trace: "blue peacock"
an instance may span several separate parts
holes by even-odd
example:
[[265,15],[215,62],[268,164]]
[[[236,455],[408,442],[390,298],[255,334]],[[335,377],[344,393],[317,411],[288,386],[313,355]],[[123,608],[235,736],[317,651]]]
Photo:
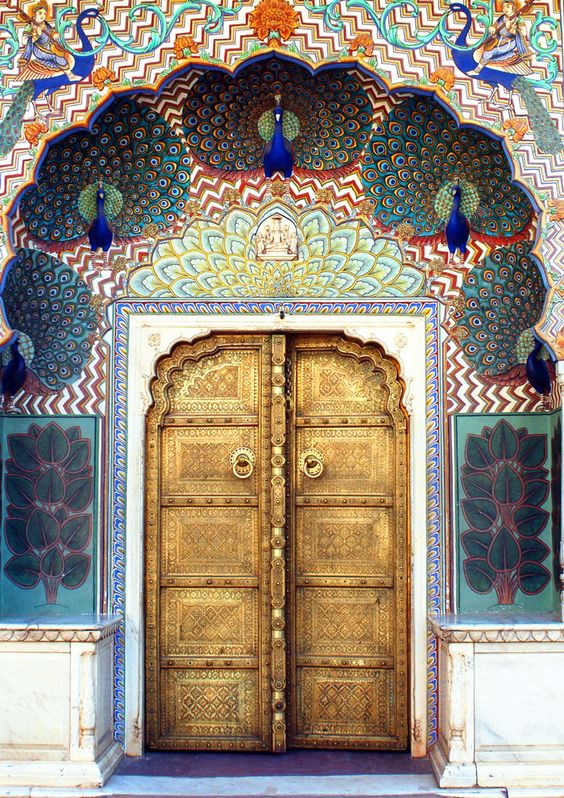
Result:
[[113,239],[113,231],[107,219],[105,209],[106,191],[103,186],[103,182],[100,178],[98,188],[96,194],[96,215],[92,221],[88,233],[88,237],[92,252],[100,250],[106,252],[110,249]]
[[400,100],[376,126],[363,160],[362,180],[366,196],[373,201],[375,218],[384,229],[392,229],[404,221],[412,226],[414,237],[424,243],[440,240],[454,211],[468,221],[472,234],[486,240],[492,245],[529,238],[535,213],[527,194],[512,182],[511,169],[500,142],[471,127],[459,128],[450,114],[431,97],[410,96]]
[[293,148],[289,140],[284,136],[283,125],[283,110],[281,106],[281,96],[277,94],[275,98],[276,104],[274,111],[274,129],[270,141],[266,144],[264,152],[264,167],[265,177],[272,178],[275,172],[279,172],[286,178],[291,178],[294,156]]
[[[228,176],[235,174],[249,176],[262,174],[264,155],[279,153],[277,159],[283,161],[283,171],[290,172],[290,145],[292,149],[292,172],[298,175],[335,176],[354,168],[369,140],[373,113],[372,104],[356,72],[338,68],[312,73],[302,66],[275,57],[240,70],[237,75],[205,72],[188,90],[184,104],[183,125],[187,143],[194,157],[205,169]],[[281,95],[282,101],[272,101],[276,95]],[[269,157],[264,168],[269,171]]]
[[5,117],[0,123],[0,158],[9,153],[20,137],[22,124],[26,112],[30,102],[34,103],[42,95],[50,96],[63,86],[82,81],[90,75],[94,67],[94,56],[92,52],[92,46],[83,28],[83,24],[86,20],[98,17],[100,12],[98,8],[89,8],[84,10],[78,15],[76,24],[77,32],[82,48],[82,53],[75,55],[73,64],[69,74],[63,72],[47,77],[24,81],[16,92],[6,113]]
[[[40,251],[21,248],[11,263],[1,296],[6,317],[12,329],[16,331],[27,371],[25,389],[31,393],[41,393],[60,390],[78,379],[91,352],[91,335],[97,330],[97,316],[90,303],[91,295],[84,281],[70,268],[51,255]],[[7,350],[3,357],[4,367],[8,365]]]
[[10,346],[10,358],[3,369],[1,381],[2,403],[3,412],[10,412],[13,408],[12,402],[14,397],[24,385],[26,378],[26,368],[25,359],[19,351],[19,338],[17,334],[12,339]]
[[[85,239],[90,227],[100,212],[112,228],[115,242],[138,238],[147,224],[154,223],[165,229],[171,227],[183,213],[190,176],[189,157],[181,140],[157,112],[128,97],[115,99],[94,121],[91,130],[74,130],[50,144],[35,184],[22,196],[21,214],[28,233],[46,249],[58,250]],[[100,247],[106,250],[107,234],[106,228]],[[98,195],[102,189],[103,199]]]
[[460,186],[457,182],[453,188],[453,204],[451,213],[446,225],[445,232],[451,261],[453,261],[458,252],[465,261],[467,254],[467,248],[470,232],[470,226],[467,218],[462,212],[460,208],[461,202],[461,191]]

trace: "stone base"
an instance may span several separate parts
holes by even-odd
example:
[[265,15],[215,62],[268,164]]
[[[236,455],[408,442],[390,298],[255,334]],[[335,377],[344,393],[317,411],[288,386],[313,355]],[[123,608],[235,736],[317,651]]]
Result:
[[455,763],[449,762],[446,756],[437,742],[430,750],[430,759],[433,770],[440,788],[464,788],[473,787],[477,785],[476,766],[472,763]]
[[431,763],[441,788],[458,788],[557,789],[564,784],[564,694],[559,687],[564,669],[564,623],[555,619],[530,616],[520,624],[510,617],[444,616],[430,621],[438,641],[439,702],[438,739],[431,752]]
[[88,788],[101,786],[119,764],[123,753],[114,736],[113,709],[113,693],[114,635],[119,622],[118,617],[94,615],[30,622],[25,619],[0,622],[0,787],[43,787]]
[[0,761],[0,785],[10,787],[20,786],[31,787],[42,787],[89,788],[102,786],[115,770],[123,758],[123,751],[120,745],[116,742],[108,748],[104,754],[95,762],[57,761]]
[[[556,788],[560,785],[564,785],[564,763],[536,762],[526,762],[485,763],[477,763],[477,784],[481,787],[492,787],[511,786],[516,788],[540,788],[544,790],[543,795],[547,795],[546,788]],[[559,787],[559,795],[564,797],[564,787]],[[519,794],[518,790],[515,795]]]

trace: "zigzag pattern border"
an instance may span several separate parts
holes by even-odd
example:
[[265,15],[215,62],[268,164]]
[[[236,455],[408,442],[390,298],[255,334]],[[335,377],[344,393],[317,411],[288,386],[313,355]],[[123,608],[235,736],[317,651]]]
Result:
[[[129,316],[133,314],[205,314],[210,315],[276,313],[277,301],[176,301],[118,300],[115,305],[113,354],[109,388],[110,406],[110,445],[112,474],[109,499],[111,557],[110,598],[111,611],[125,617],[126,475],[127,463],[126,438],[126,401]],[[427,500],[428,522],[427,551],[427,590],[429,611],[440,613],[442,608],[441,585],[442,498],[440,466],[445,452],[441,422],[442,380],[439,365],[439,305],[435,300],[411,300],[394,301],[290,301],[285,304],[291,314],[357,314],[421,316],[425,318],[426,353],[427,463]],[[116,739],[123,745],[125,737],[125,648],[123,621],[115,636],[114,713]],[[428,706],[428,744],[435,743],[437,736],[437,652],[429,632],[427,666]]]

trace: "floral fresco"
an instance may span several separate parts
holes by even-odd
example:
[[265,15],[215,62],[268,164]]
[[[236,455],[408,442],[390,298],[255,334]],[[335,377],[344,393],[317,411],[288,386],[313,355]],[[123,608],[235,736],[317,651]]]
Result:
[[549,610],[555,606],[558,585],[552,572],[553,542],[550,521],[553,504],[557,499],[551,488],[551,469],[558,467],[552,460],[549,448],[552,432],[552,422],[558,423],[559,414],[534,416],[523,414],[519,415],[490,417],[486,423],[484,417],[460,416],[456,417],[458,488],[459,610],[464,611],[503,608]]
[[34,616],[49,612],[82,612],[93,611],[96,599],[96,505],[94,467],[96,451],[96,424],[94,418],[18,418],[4,417],[2,443],[7,455],[3,479],[4,511],[2,520],[3,536],[0,561],[0,604],[3,615],[28,612]]

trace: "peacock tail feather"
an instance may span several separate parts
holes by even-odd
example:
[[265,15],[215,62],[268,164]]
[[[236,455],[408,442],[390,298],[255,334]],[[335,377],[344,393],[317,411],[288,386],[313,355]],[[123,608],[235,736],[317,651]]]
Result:
[[90,305],[91,295],[84,281],[70,268],[54,257],[38,250],[20,249],[10,268],[2,294],[6,316],[11,327],[19,332],[22,339],[29,342],[22,350],[27,365],[49,389],[56,391],[77,380],[91,352],[90,334],[97,329],[96,313]]
[[363,161],[362,178],[366,197],[375,201],[375,217],[383,226],[388,227],[404,222],[412,224],[418,237],[434,236],[443,229],[452,207],[452,184],[460,183],[462,196],[461,210],[471,221],[472,230],[482,235],[505,239],[524,233],[533,219],[534,211],[526,193],[511,182],[511,169],[501,143],[472,128],[458,128],[456,122],[444,108],[431,98],[410,97],[400,101],[376,127]]
[[128,239],[139,236],[147,224],[152,223],[167,227],[175,223],[185,208],[185,194],[189,181],[189,158],[181,140],[156,111],[142,106],[130,98],[118,98],[94,121],[91,131],[73,131],[50,146],[36,183],[22,198],[22,217],[29,232],[35,239],[51,245],[61,244],[85,235],[88,229],[89,206],[95,194],[99,177],[113,189],[110,193],[121,196],[112,198],[112,207],[119,208],[111,220],[115,236]]
[[538,148],[542,153],[553,154],[559,153],[564,145],[560,134],[555,124],[533,86],[525,77],[521,76],[515,80],[513,86],[520,94],[526,106],[529,120]]
[[372,120],[372,105],[357,76],[352,72],[342,69],[321,72],[313,76],[303,67],[273,58],[242,70],[235,77],[221,73],[205,72],[187,93],[183,121],[186,138],[195,158],[212,168],[228,172],[258,169],[262,166],[264,139],[268,134],[267,116],[274,110],[274,94],[281,93],[285,121],[284,136],[293,140],[296,167],[315,171],[330,170],[348,166],[358,159],[369,139]]
[[20,137],[23,119],[28,105],[32,98],[34,93],[34,86],[33,81],[26,81],[19,87],[12,100],[4,118],[0,123],[0,157],[7,155],[13,148]]
[[466,357],[480,373],[486,376],[494,376],[504,373],[525,362],[529,350],[526,345],[527,337],[524,333],[536,324],[542,313],[546,294],[539,267],[530,252],[531,244],[524,242],[515,242],[508,247],[498,249],[485,259],[484,265],[474,269],[467,275],[464,286],[465,304],[458,326],[462,348]]

